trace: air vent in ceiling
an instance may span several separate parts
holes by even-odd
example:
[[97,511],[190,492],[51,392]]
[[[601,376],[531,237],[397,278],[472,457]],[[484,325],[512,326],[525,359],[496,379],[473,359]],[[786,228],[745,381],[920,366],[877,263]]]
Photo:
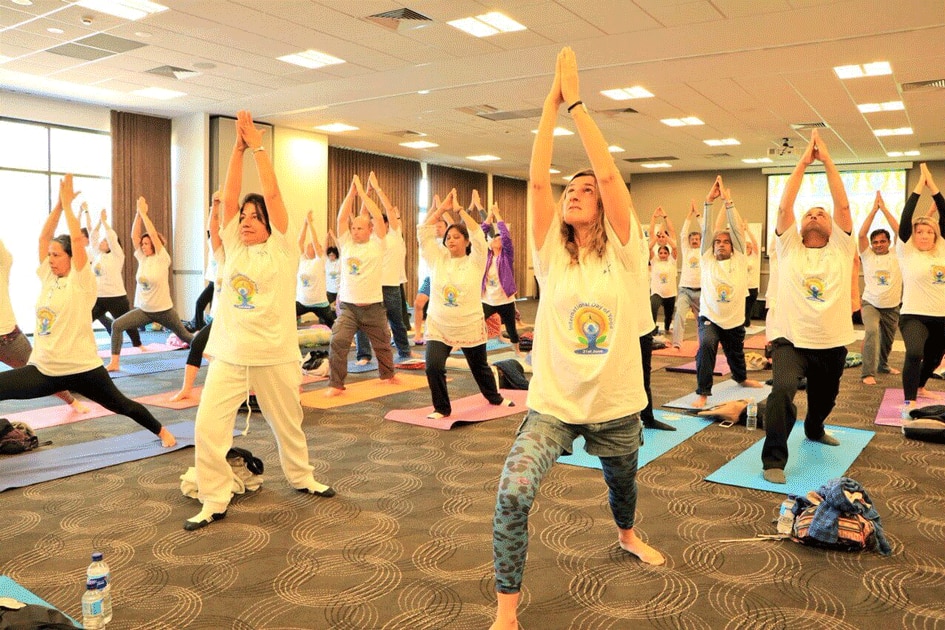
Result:
[[497,111],[492,113],[484,113],[476,114],[480,117],[495,121],[501,121],[534,118],[540,118],[542,111],[541,107],[536,109],[501,111]]
[[731,158],[732,156],[731,154],[723,152],[724,153],[717,153],[707,154],[703,155],[704,158],[709,159],[716,159]]
[[421,132],[417,132],[412,130],[399,130],[397,131],[389,132],[385,135],[390,135],[396,137],[406,139],[412,139],[426,136],[427,134]]
[[46,52],[54,54],[87,61],[92,61],[112,56],[116,53],[95,48],[80,45],[73,43],[68,43],[47,49]]
[[674,161],[680,159],[675,156],[654,156],[652,157],[625,158],[622,160],[631,163],[659,162]]
[[919,148],[929,148],[945,146],[945,141],[932,141],[930,142],[924,142],[919,144]]
[[48,49],[46,52],[87,61],[91,61],[100,59],[146,46],[143,43],[112,36],[103,33],[99,33],[65,44]]
[[432,19],[418,12],[408,8],[400,8],[372,15],[366,17],[367,20],[385,28],[398,32],[423,28],[433,21]]
[[936,80],[930,80],[904,83],[900,85],[903,92],[930,90],[945,88],[945,79],[938,79]]
[[184,80],[199,75],[200,73],[194,70],[165,65],[148,70],[145,72],[161,76],[180,80]]
[[819,129],[828,127],[827,123],[821,122],[811,122],[807,123],[794,123],[790,125],[792,129],[800,131],[800,130]]
[[598,113],[609,115],[630,114],[636,114],[640,112],[632,108],[628,107],[624,107],[622,108],[599,110],[593,110]]
[[493,114],[499,111],[498,108],[484,104],[478,105],[468,106],[457,108],[457,111],[475,116],[484,116]]

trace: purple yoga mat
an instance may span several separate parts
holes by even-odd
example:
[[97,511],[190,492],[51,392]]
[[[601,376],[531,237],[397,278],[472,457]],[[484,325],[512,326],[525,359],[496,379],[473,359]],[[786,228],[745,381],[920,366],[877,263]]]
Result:
[[457,423],[472,423],[495,419],[527,411],[525,404],[528,391],[500,389],[502,396],[515,402],[515,407],[494,406],[488,403],[481,393],[451,401],[452,411],[451,416],[435,420],[427,419],[426,416],[434,411],[433,406],[403,410],[393,410],[387,413],[384,419],[410,424],[443,430],[449,430]]

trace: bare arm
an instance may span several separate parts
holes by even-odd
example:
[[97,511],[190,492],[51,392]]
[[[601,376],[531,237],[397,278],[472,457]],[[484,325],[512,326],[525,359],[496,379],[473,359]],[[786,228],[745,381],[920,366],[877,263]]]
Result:
[[135,218],[133,222],[131,235],[134,251],[141,251],[141,247],[140,243],[142,234],[142,226],[140,214],[136,210]]
[[306,223],[310,232],[310,235],[314,249],[318,258],[323,258],[325,255],[325,250],[318,237],[314,224],[314,219],[312,211],[310,209],[306,217]]
[[893,239],[895,239],[899,229],[899,223],[886,206],[879,191],[876,192],[879,200],[879,208],[883,213],[893,232]]
[[338,236],[341,237],[348,233],[353,212],[354,200],[357,195],[357,191],[354,182],[358,180],[358,176],[354,175],[351,183],[348,192],[342,202],[337,219],[338,226]]
[[880,191],[877,191],[872,209],[865,218],[858,233],[858,238],[859,252],[862,253],[866,251],[870,246],[869,235],[870,228],[874,220],[876,214],[879,209],[879,205],[881,197]]
[[383,216],[379,207],[367,194],[358,178],[354,180],[357,193],[360,198],[363,205],[371,216],[373,221],[373,232],[381,239],[385,239],[387,232],[387,226],[384,221]]
[[[81,227],[78,219],[72,211],[72,203],[77,195],[73,188],[73,178],[70,173],[64,176],[60,186],[60,202],[63,214],[64,214],[72,242],[77,243],[82,238]],[[72,268],[78,271],[85,267],[88,261],[87,250],[83,247],[72,247]]]
[[137,212],[144,226],[147,233],[150,237],[155,254],[159,254],[164,248],[155,228],[148,215],[149,208],[145,199],[142,195],[137,201]]
[[[57,198],[55,206],[47,217],[44,223],[39,236],[39,260],[41,264],[47,258],[49,245],[55,235],[54,233],[62,214],[62,195],[60,194]],[[60,183],[60,192],[66,177],[70,177],[70,192],[71,190],[71,175],[66,175]]]
[[[608,143],[584,106],[572,107],[570,112],[595,175],[604,210],[605,215],[622,244],[628,244],[633,219],[629,216],[632,209],[630,193],[608,147]],[[559,54],[562,99],[570,105],[577,103],[580,99],[577,63],[573,50],[566,46]]]
[[787,181],[779,204],[776,228],[776,235],[780,236],[795,224],[794,205],[807,166],[813,162],[814,141],[813,136]]
[[846,234],[851,234],[853,230],[853,225],[850,204],[839,172],[831,157],[824,141],[819,135],[818,129],[813,129],[812,138],[814,142],[814,157],[823,163],[834,206],[833,220]]
[[561,92],[560,61],[557,61],[552,86],[544,102],[537,132],[533,144],[529,168],[529,185],[531,189],[528,212],[532,217],[532,236],[537,247],[541,246],[555,217],[555,201],[553,197],[550,173],[553,145],[553,133],[559,108],[563,102]]
[[236,138],[229,162],[223,188],[223,211],[221,228],[225,228],[229,223],[239,212],[239,199],[242,188],[243,166],[243,158],[247,145],[240,131],[239,120],[236,124]]
[[287,232],[289,220],[288,212],[278,184],[277,178],[269,155],[262,147],[263,130],[257,129],[254,125],[250,112],[242,109],[237,115],[237,128],[245,143],[251,150],[262,187],[271,226],[283,234]]

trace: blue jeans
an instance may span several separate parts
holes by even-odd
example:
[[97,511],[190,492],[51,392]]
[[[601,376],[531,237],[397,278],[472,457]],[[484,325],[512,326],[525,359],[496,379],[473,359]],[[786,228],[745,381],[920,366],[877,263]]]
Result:
[[[386,311],[388,323],[400,358],[402,359],[411,357],[410,344],[402,316],[402,294],[399,286],[383,286],[382,290],[384,307]],[[359,330],[355,337],[356,345],[356,355],[358,359],[364,358],[370,360],[372,356],[371,347],[366,334]]]
[[624,529],[633,528],[637,496],[636,477],[638,451],[643,429],[637,414],[598,424],[570,425],[555,418],[530,410],[520,428],[515,441],[507,457],[499,483],[493,526],[494,565],[496,577],[496,591],[502,593],[516,593],[520,591],[528,544],[528,516],[543,477],[563,452],[571,452],[572,441],[579,435],[585,436],[587,453],[600,457],[605,482],[609,489],[609,502],[617,527]]
[[731,329],[723,329],[704,317],[699,317],[698,322],[699,341],[700,343],[696,358],[697,370],[697,395],[711,396],[713,381],[713,373],[716,361],[719,343],[720,343],[732,373],[732,379],[737,383],[743,383],[747,378],[747,374],[744,347],[745,329],[743,325],[739,325]]

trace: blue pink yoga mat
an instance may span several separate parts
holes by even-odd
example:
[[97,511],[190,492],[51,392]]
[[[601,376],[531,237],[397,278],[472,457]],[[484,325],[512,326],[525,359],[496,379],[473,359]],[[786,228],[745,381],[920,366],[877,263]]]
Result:
[[514,407],[492,406],[480,393],[451,401],[452,412],[450,416],[433,420],[426,417],[434,411],[433,406],[403,410],[392,410],[385,415],[385,419],[393,421],[443,430],[448,430],[458,423],[475,423],[499,418],[527,411],[525,404],[528,392],[524,390],[509,390],[503,389],[499,391],[504,398],[511,400],[516,403]]
[[804,495],[810,490],[815,490],[831,479],[843,476],[875,434],[873,431],[830,425],[825,426],[826,432],[840,441],[840,446],[830,446],[808,440],[804,434],[803,421],[798,421],[788,438],[789,458],[785,472],[787,484],[772,484],[763,478],[761,454],[765,433],[760,430],[755,432],[759,439],[754,444],[707,477],[706,481],[784,494]]

